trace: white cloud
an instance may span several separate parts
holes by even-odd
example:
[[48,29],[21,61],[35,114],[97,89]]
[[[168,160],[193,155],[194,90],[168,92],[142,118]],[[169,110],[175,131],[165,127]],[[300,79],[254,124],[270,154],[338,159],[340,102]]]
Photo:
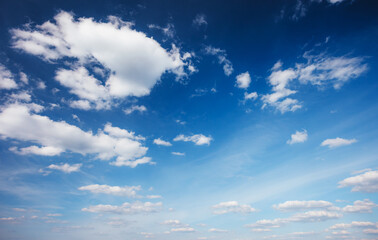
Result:
[[229,201],[227,202],[222,202],[213,206],[212,208],[214,209],[213,213],[216,214],[236,213],[240,213],[247,214],[252,212],[256,212],[257,210],[249,205],[245,204],[240,204],[236,201]]
[[66,163],[64,164],[58,165],[52,164],[47,167],[47,168],[61,171],[65,173],[67,173],[78,172],[80,169],[82,165],[83,164],[76,164],[70,165]]
[[46,156],[55,156],[59,155],[64,151],[62,148],[50,146],[41,147],[35,146],[29,146],[31,147],[26,147],[18,149],[17,147],[12,147],[8,150],[10,150],[15,153],[22,155],[30,155],[30,154]]
[[[121,98],[129,96],[144,96],[149,94],[151,89],[165,72],[175,73],[177,80],[187,76],[188,63],[184,61],[179,49],[173,44],[171,50],[166,50],[154,39],[146,36],[143,32],[139,32],[131,28],[131,24],[127,23],[116,17],[109,17],[108,22],[97,22],[91,18],[84,17],[77,19],[70,13],[62,11],[54,17],[54,21],[48,21],[40,25],[23,29],[11,29],[13,47],[30,54],[39,56],[46,61],[53,62],[68,57],[78,61],[73,64],[73,69],[69,70],[58,69],[57,76],[63,73],[73,76],[73,79],[56,79],[64,83],[72,92],[80,97],[84,95],[85,99],[108,100],[109,96],[113,98]],[[101,64],[103,68],[108,69],[109,75],[105,80],[104,84],[100,82],[83,70],[84,66],[89,67],[94,62]],[[91,86],[88,91],[82,87],[83,80]]]
[[167,27],[161,27],[157,25],[153,24],[149,24],[148,27],[151,29],[157,29],[161,31],[162,31],[162,33],[166,36],[170,38],[173,38],[175,35],[175,28],[173,24],[171,23],[169,23],[165,26]]
[[288,85],[296,79],[302,84],[309,84],[319,86],[330,84],[336,89],[340,88],[344,84],[351,79],[357,78],[367,71],[368,67],[364,62],[364,58],[360,57],[351,57],[343,56],[339,57],[327,56],[325,54],[313,55],[309,55],[307,51],[303,56],[307,63],[296,63],[295,68],[282,69],[283,64],[279,60],[271,69],[272,72],[268,78],[269,82],[272,87],[272,93],[264,95],[262,98],[264,103],[263,108],[268,105],[274,107],[282,113],[290,111],[294,112],[302,107],[301,103],[296,99],[289,98],[288,96],[296,93],[297,91],[289,89]]
[[227,233],[228,231],[228,230],[213,228],[211,228],[207,231],[217,233]]
[[124,129],[122,129],[118,127],[113,127],[111,123],[107,123],[104,128],[104,132],[115,138],[128,138],[136,140],[145,140],[145,138],[144,137],[139,135],[137,136],[136,137],[135,132],[130,132]]
[[185,156],[185,153],[179,152],[171,152],[171,154],[178,156]]
[[215,48],[211,46],[206,46],[205,48],[205,52],[206,54],[216,56],[219,64],[223,65],[224,74],[227,76],[230,76],[233,72],[233,67],[231,61],[227,59],[227,56],[226,51],[218,48]]
[[131,215],[129,214],[148,213],[152,213],[160,211],[162,204],[161,202],[156,203],[135,201],[137,202],[132,203],[126,202],[121,205],[101,205],[103,204],[87,207],[89,208],[83,208],[82,211],[96,213],[105,213],[120,214]]
[[175,219],[171,220],[167,220],[161,223],[164,225],[172,226],[173,227],[188,226],[187,224],[183,224],[181,221]]
[[28,84],[29,80],[28,76],[23,72],[20,72],[19,75],[20,75],[20,79],[24,84]]
[[191,227],[183,227],[181,228],[173,228],[169,231],[174,232],[179,232],[186,233],[195,232],[195,229]]
[[250,94],[246,93],[244,95],[244,100],[247,100],[252,99],[253,100],[257,99],[258,95],[256,92],[251,92],[253,93],[248,93]]
[[293,133],[291,136],[291,140],[290,138],[287,142],[287,144],[301,143],[306,141],[308,137],[307,131],[305,130],[301,131],[300,133],[300,131],[296,131],[294,135]]
[[143,105],[134,105],[129,108],[124,110],[124,112],[127,116],[128,115],[136,111],[140,112],[141,113],[145,112],[146,110],[147,112],[147,108]]
[[4,65],[0,64],[0,89],[8,89],[6,90],[18,88],[18,86],[14,79],[14,77],[13,75]]
[[378,234],[378,229],[364,229],[363,232],[367,234]]
[[248,71],[244,73],[242,73],[236,76],[236,83],[238,88],[240,88],[244,89],[248,88],[251,82],[251,78],[249,73]]
[[172,140],[175,141],[179,141],[190,142],[188,141],[195,143],[195,145],[206,145],[204,144],[210,145],[210,142],[213,140],[211,136],[209,136],[207,137],[201,134],[197,134],[190,136],[186,136],[182,134],[181,134],[177,136]]
[[158,138],[156,139],[154,139],[153,143],[157,145],[166,146],[172,146],[172,144],[170,142],[162,140],[163,139]]
[[328,229],[345,229],[354,227],[363,228],[368,227],[372,227],[376,226],[376,223],[368,222],[363,222],[353,221],[353,222],[348,224],[344,223],[339,223],[332,226]]
[[13,93],[9,96],[12,100],[30,102],[31,100],[31,95],[26,91],[21,91],[23,92]]
[[91,103],[89,101],[85,100],[75,100],[77,101],[72,101],[69,103],[70,107],[79,109],[83,110],[87,110],[91,109]]
[[208,24],[206,20],[206,16],[203,14],[197,14],[193,20],[193,25],[197,26],[206,25]]
[[327,201],[319,200],[311,200],[309,201],[287,201],[273,206],[275,209],[283,211],[298,211],[312,209],[327,209],[332,208],[334,207],[332,203]]
[[329,148],[333,148],[342,146],[349,145],[358,141],[355,139],[345,139],[337,137],[338,138],[332,139],[328,139],[324,140],[321,144],[321,146],[328,146]]
[[35,152],[39,153],[46,152],[50,153],[55,151],[55,153],[59,152],[58,149],[84,155],[93,154],[98,158],[104,160],[110,160],[116,157],[116,161],[111,164],[118,166],[127,166],[134,167],[139,164],[147,163],[151,163],[151,159],[144,156],[149,148],[143,147],[141,143],[133,138],[125,137],[116,137],[106,134],[100,130],[96,135],[91,132],[86,132],[75,126],[69,124],[63,121],[54,121],[45,116],[39,115],[31,112],[41,109],[31,104],[28,105],[14,104],[6,106],[3,106],[0,116],[0,134],[4,138],[10,138],[42,145],[41,148],[33,147],[23,151]]
[[46,84],[42,81],[38,81],[37,84],[37,88],[39,89],[43,89],[41,90],[46,89]]
[[356,201],[352,204],[354,205],[348,205],[341,209],[345,212],[352,213],[372,213],[372,209],[378,206],[376,204],[368,199],[364,199],[363,201],[359,200]]
[[378,192],[378,171],[369,171],[362,174],[355,176],[347,178],[339,182],[339,186],[340,188],[345,187],[352,187],[352,192],[367,192],[369,193]]
[[100,193],[104,194],[120,196],[124,196],[133,198],[137,197],[137,191],[138,191],[142,190],[140,186],[126,186],[122,187],[118,186],[113,186],[105,185],[94,184],[90,185],[84,186],[78,188],[79,190],[84,191],[89,191],[93,193],[99,194]]

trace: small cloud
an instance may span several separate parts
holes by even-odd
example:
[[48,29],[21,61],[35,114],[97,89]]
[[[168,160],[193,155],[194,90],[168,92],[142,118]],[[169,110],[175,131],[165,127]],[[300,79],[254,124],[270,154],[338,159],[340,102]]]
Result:
[[192,142],[196,144],[194,145],[206,145],[204,144],[210,145],[210,142],[214,139],[210,136],[208,136],[208,137],[201,134],[197,134],[190,136],[186,136],[182,134],[181,134],[177,136],[173,139],[173,141],[177,141]]
[[308,137],[308,135],[306,130],[302,130],[304,131],[299,132],[301,131],[296,131],[295,133],[291,135],[291,139],[288,140],[287,143],[288,144],[302,143],[306,141]]
[[199,27],[203,25],[207,26],[206,15],[202,14],[197,14],[193,20],[193,25]]
[[242,73],[236,76],[236,84],[238,88],[240,88],[244,89],[248,88],[251,82],[251,78],[249,73],[248,71],[244,73]]
[[158,138],[156,139],[154,139],[153,143],[157,145],[166,146],[172,146],[172,144],[170,142],[162,140],[163,139]]
[[171,152],[171,154],[179,156],[185,156],[185,153],[179,152]]
[[335,148],[337,147],[349,145],[358,141],[355,139],[345,139],[337,137],[338,138],[332,139],[328,139],[324,140],[321,144],[321,146],[328,146],[330,148]]
[[68,174],[74,172],[78,172],[80,169],[82,165],[83,164],[76,164],[70,165],[66,163],[64,164],[58,165],[52,164],[47,167],[48,169],[52,169],[61,171]]
[[147,108],[143,105],[137,106],[139,105],[133,105],[133,106],[129,108],[124,110],[124,112],[127,116],[128,115],[136,111],[140,112],[141,113],[145,112],[146,110],[147,112]]

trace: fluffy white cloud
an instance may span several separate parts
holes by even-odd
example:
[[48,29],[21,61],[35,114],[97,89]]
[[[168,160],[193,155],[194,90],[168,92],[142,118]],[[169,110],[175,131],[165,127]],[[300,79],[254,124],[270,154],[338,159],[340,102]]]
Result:
[[140,112],[141,113],[142,113],[148,110],[147,109],[144,105],[134,105],[132,106],[131,107],[124,110],[124,112],[127,116],[128,115],[136,111]]
[[236,201],[229,201],[227,202],[222,202],[213,206],[212,208],[214,209],[213,213],[216,214],[236,213],[240,213],[247,214],[252,212],[256,212],[257,210],[249,205],[245,204],[240,204]]
[[13,93],[9,96],[11,100],[22,101],[26,102],[30,102],[31,100],[31,95],[26,91],[21,91],[23,92]]
[[17,147],[12,147],[8,150],[10,150],[15,153],[22,155],[27,155],[32,154],[36,155],[49,156],[54,156],[59,155],[64,151],[62,148],[50,146],[41,147],[35,146],[32,146],[23,148],[18,149]]
[[24,84],[28,84],[29,83],[29,79],[27,75],[23,72],[20,72],[19,75],[20,75],[20,79]]
[[[83,17],[76,20],[71,13],[62,11],[54,17],[54,21],[48,21],[40,25],[23,29],[12,29],[13,47],[24,51],[30,54],[36,55],[49,62],[53,62],[67,57],[78,60],[74,65],[74,69],[68,70],[61,69],[57,71],[57,80],[66,87],[70,88],[71,92],[84,100],[93,102],[96,108],[99,108],[98,101],[106,101],[109,97],[116,98],[122,98],[128,96],[141,96],[148,95],[151,89],[165,72],[171,72],[175,74],[177,79],[187,76],[186,70],[190,66],[183,59],[178,48],[173,45],[171,50],[164,49],[158,42],[142,33],[133,29],[131,24],[123,21],[119,18],[111,16],[107,22],[97,22],[90,18]],[[107,69],[109,73],[104,84],[90,75],[83,67],[89,67],[94,63],[101,64],[103,69]],[[83,83],[90,88],[83,88]]]
[[349,145],[358,141],[355,139],[345,139],[337,137],[338,138],[332,139],[328,139],[324,140],[321,144],[321,146],[328,146],[329,148],[333,148],[342,146]]
[[182,134],[181,134],[177,136],[173,139],[173,141],[177,141],[192,142],[196,144],[194,145],[206,145],[204,144],[210,145],[210,142],[213,140],[211,136],[209,136],[207,137],[201,134],[197,134],[190,136],[186,136]]
[[340,188],[345,187],[352,187],[352,192],[370,192],[368,193],[378,192],[378,171],[368,171],[364,173],[359,175],[347,178],[339,182],[339,186]]
[[115,205],[101,205],[103,204],[87,207],[89,208],[83,208],[82,211],[96,213],[104,213],[123,214],[127,215],[131,214],[146,213],[151,213],[160,211],[162,204],[161,202],[156,203],[135,201],[137,202],[132,203],[126,202],[119,206]]
[[137,136],[136,137],[135,132],[130,132],[124,129],[119,128],[117,127],[113,127],[111,123],[107,123],[104,128],[104,132],[115,138],[128,138],[136,140],[145,140],[145,138],[144,137],[139,135]]
[[47,168],[61,171],[65,173],[67,173],[78,172],[80,169],[82,165],[83,164],[76,164],[70,165],[66,163],[64,164],[58,165],[52,164],[47,167]]
[[248,71],[244,73],[242,73],[236,76],[236,84],[238,88],[240,88],[244,89],[248,88],[251,82],[251,78],[249,73]]
[[302,84],[309,84],[318,86],[330,84],[336,89],[340,88],[344,84],[351,79],[357,78],[367,71],[368,67],[364,62],[364,58],[360,57],[351,57],[343,56],[339,57],[327,56],[325,54],[315,55],[310,55],[306,52],[303,56],[307,63],[297,63],[294,68],[282,69],[283,62],[279,61],[271,68],[272,72],[268,78],[269,82],[272,87],[272,93],[264,95],[262,99],[264,103],[263,107],[269,105],[274,107],[282,113],[290,111],[294,112],[302,107],[298,100],[287,97],[298,92],[290,89],[288,87],[291,82],[296,79]]
[[308,201],[288,201],[272,206],[276,209],[283,211],[296,211],[312,209],[326,209],[333,208],[333,204],[331,202],[320,200],[312,200]]
[[250,94],[246,93],[244,95],[244,100],[247,100],[252,99],[253,100],[257,99],[258,95],[256,92],[251,92],[253,93],[248,93]]
[[223,65],[224,74],[227,76],[230,76],[233,72],[233,67],[231,61],[227,59],[227,56],[226,51],[218,48],[215,48],[211,46],[206,46],[205,48],[205,52],[206,54],[216,56],[220,65]]
[[372,209],[378,206],[376,204],[368,199],[363,199],[365,200],[358,200],[353,203],[353,205],[348,205],[341,209],[345,212],[352,213],[372,213]]
[[172,144],[170,142],[162,140],[163,139],[158,138],[156,139],[154,139],[153,143],[157,145],[168,146],[172,146]]
[[7,69],[4,65],[0,64],[0,89],[5,89],[9,90],[10,89],[14,89],[18,87],[17,83],[15,82],[13,74]]
[[39,148],[37,147],[27,148],[21,151],[21,153],[47,153],[52,155],[61,151],[69,151],[83,155],[90,154],[95,154],[97,158],[104,160],[110,160],[116,157],[116,161],[112,163],[117,166],[127,166],[134,167],[139,164],[147,163],[151,163],[151,159],[146,157],[138,159],[146,154],[148,148],[142,146],[142,144],[134,138],[124,137],[116,137],[106,134],[100,130],[96,135],[91,132],[86,132],[75,126],[69,124],[63,121],[54,121],[45,116],[39,115],[31,112],[37,110],[41,111],[40,107],[30,104],[26,105],[18,104],[12,104],[3,107],[0,113],[0,135],[4,138],[16,139],[22,141],[31,142],[43,146]]
[[290,138],[287,142],[287,144],[301,143],[306,141],[308,137],[307,131],[305,130],[301,131],[300,133],[300,131],[296,131],[294,135],[293,133],[291,136],[291,140]]

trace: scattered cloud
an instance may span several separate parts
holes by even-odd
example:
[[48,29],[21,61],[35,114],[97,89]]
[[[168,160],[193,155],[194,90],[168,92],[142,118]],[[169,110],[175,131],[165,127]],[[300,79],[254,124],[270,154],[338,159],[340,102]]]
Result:
[[134,105],[129,108],[124,110],[124,112],[127,116],[128,115],[136,111],[137,111],[141,113],[148,111],[147,110],[147,108],[143,105]]
[[249,99],[253,100],[256,100],[258,98],[258,94],[255,92],[251,92],[253,93],[246,93],[245,92],[244,97],[245,102],[247,100],[251,100]]
[[120,196],[124,196],[132,198],[136,198],[137,196],[137,191],[141,191],[141,186],[122,186],[124,187],[117,186],[101,185],[97,184],[93,184],[91,185],[83,186],[78,188],[79,190],[84,191],[90,191],[91,193],[100,194],[104,194]]
[[227,233],[228,231],[228,230],[213,228],[211,228],[207,231],[215,233]]
[[193,25],[199,27],[203,25],[207,26],[206,15],[202,14],[197,14],[193,20]]
[[195,232],[195,229],[191,227],[182,227],[180,228],[173,228],[169,231],[171,232],[175,232],[188,233]]
[[378,192],[378,171],[368,171],[359,175],[347,178],[339,182],[339,188],[348,187],[352,187],[352,192],[366,192],[371,193]]
[[165,27],[162,27],[154,24],[150,24],[147,26],[151,29],[157,29],[161,31],[166,37],[173,38],[175,35],[175,28],[173,24],[172,23],[168,23]]
[[76,172],[80,171],[82,164],[72,164],[72,165],[65,163],[60,165],[52,164],[47,167],[49,169],[57,170],[61,171],[65,173],[69,173]]
[[197,134],[190,136],[186,136],[182,134],[181,134],[177,136],[173,139],[173,141],[177,141],[192,142],[196,144],[194,145],[206,145],[204,144],[210,145],[210,142],[213,140],[211,136],[209,136],[207,137],[201,134]]
[[158,138],[156,139],[154,139],[153,143],[157,145],[166,146],[172,146],[172,144],[170,142],[162,140],[163,139]]
[[330,148],[335,148],[337,147],[349,145],[358,141],[355,139],[345,139],[337,137],[338,138],[332,139],[328,139],[324,140],[321,144],[321,146],[328,146]]
[[226,202],[222,202],[213,206],[212,208],[214,209],[213,213],[216,214],[236,213],[248,214],[249,213],[256,212],[257,210],[249,205],[247,204],[240,204],[236,201],[230,201]]
[[132,203],[126,202],[121,205],[101,205],[103,204],[87,207],[89,208],[84,208],[81,210],[85,212],[98,213],[102,213],[121,214],[126,215],[142,213],[152,213],[160,211],[162,204],[161,202],[156,203],[135,201],[137,202]]
[[211,46],[206,46],[204,50],[205,50],[205,53],[209,55],[216,56],[220,65],[223,65],[224,74],[227,76],[230,76],[233,72],[233,66],[230,60],[227,59],[227,56],[226,51],[218,48],[215,48]]
[[365,200],[358,200],[353,203],[353,205],[348,205],[341,209],[345,212],[352,213],[372,213],[373,211],[372,209],[378,206],[376,204],[368,199],[363,199]]
[[293,133],[291,136],[291,139],[288,140],[287,143],[288,144],[302,143],[306,141],[307,141],[308,135],[306,130],[302,130],[304,131],[296,131],[294,135]]
[[0,90],[3,89],[9,90],[12,89],[18,88],[18,86],[14,79],[14,77],[13,75],[4,65],[0,64]]
[[185,153],[179,152],[171,152],[171,154],[178,156],[185,156]]

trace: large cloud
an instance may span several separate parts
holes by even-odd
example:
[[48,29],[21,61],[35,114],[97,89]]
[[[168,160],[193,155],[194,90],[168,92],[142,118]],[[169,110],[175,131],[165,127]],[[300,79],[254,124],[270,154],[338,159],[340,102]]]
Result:
[[[87,100],[93,103],[93,107],[100,108],[105,106],[98,105],[99,100],[107,100],[111,98],[122,98],[128,96],[141,96],[148,95],[151,89],[165,72],[172,72],[179,78],[186,76],[186,69],[189,65],[181,55],[180,50],[173,45],[171,50],[164,49],[158,42],[141,32],[132,29],[132,25],[116,17],[110,16],[108,22],[97,22],[91,18],[84,18],[75,19],[71,13],[62,11],[54,17],[54,21],[48,21],[33,28],[19,29],[12,29],[13,47],[21,50],[30,54],[36,55],[49,62],[54,62],[68,57],[75,61],[71,70],[63,69],[58,69],[56,78],[61,84],[71,89],[70,91],[81,99]],[[86,71],[83,66],[88,68],[94,64],[98,66],[91,69],[103,76],[105,80],[104,84]],[[89,84],[88,88],[82,87]]]
[[359,175],[347,178],[339,182],[339,187],[352,187],[352,191],[355,192],[370,192],[368,193],[378,192],[378,171],[368,171],[364,173]]
[[135,134],[119,128],[113,127],[108,123],[103,130],[109,134],[107,134],[100,130],[97,134],[90,132],[86,132],[75,126],[69,124],[63,121],[54,121],[45,116],[39,115],[33,112],[28,106],[20,104],[12,104],[4,107],[0,113],[0,135],[3,137],[34,143],[42,146],[22,148],[19,150],[13,148],[12,150],[24,154],[31,154],[46,155],[50,156],[57,155],[64,151],[69,151],[84,155],[93,154],[98,158],[104,160],[110,160],[116,157],[116,161],[112,164],[119,166],[127,166],[134,167],[139,164],[146,163],[150,163],[151,158],[143,157],[147,153],[148,148],[144,146],[137,140],[141,138],[134,135]]

